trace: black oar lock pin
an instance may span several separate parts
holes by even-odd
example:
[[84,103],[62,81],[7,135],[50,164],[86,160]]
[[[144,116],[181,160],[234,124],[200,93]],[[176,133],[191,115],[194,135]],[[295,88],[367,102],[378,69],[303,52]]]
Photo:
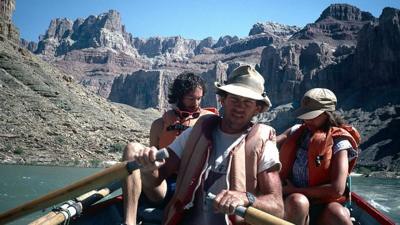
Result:
[[322,156],[324,155],[318,155],[315,160],[316,164],[317,167],[321,166],[321,159],[322,161],[324,157]]

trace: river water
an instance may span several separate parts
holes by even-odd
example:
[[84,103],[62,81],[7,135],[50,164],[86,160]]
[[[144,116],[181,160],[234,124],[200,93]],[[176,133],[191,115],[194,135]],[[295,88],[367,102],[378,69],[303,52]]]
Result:
[[[99,171],[101,169],[87,168],[53,167],[41,166],[1,165],[0,166],[0,213],[26,202],[37,198],[51,191],[55,190]],[[358,177],[352,177],[352,190],[365,198],[368,202],[387,215],[397,222],[395,223],[400,225],[400,179],[385,179]],[[48,210],[44,212],[37,212],[15,221],[9,224],[18,225],[27,224],[40,216],[48,212]]]

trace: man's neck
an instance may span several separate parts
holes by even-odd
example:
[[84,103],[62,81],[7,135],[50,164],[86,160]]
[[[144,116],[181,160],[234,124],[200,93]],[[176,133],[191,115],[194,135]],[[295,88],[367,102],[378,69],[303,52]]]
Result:
[[194,112],[200,111],[201,108],[199,107],[196,109],[191,108],[187,108],[183,106],[175,106],[174,110],[175,109],[177,109],[181,111]]
[[220,125],[220,129],[225,133],[230,134],[237,134],[242,133],[247,130],[250,124],[251,124],[250,122],[244,126],[239,128],[240,127],[236,127],[232,126],[232,124],[227,121],[226,121],[222,118]]

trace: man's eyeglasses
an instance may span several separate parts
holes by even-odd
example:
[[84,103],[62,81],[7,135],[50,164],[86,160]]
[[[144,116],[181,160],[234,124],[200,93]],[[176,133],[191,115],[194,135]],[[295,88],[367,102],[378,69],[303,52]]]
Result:
[[198,118],[200,116],[200,112],[199,111],[193,112],[183,111],[176,109],[175,108],[175,113],[181,118],[186,118],[190,116],[193,118]]

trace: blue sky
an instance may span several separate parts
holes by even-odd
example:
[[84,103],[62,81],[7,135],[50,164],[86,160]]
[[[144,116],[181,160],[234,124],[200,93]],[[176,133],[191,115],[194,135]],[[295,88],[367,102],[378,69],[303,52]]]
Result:
[[171,36],[179,35],[185,38],[200,40],[210,36],[216,39],[224,35],[236,35],[240,37],[247,36],[253,24],[259,22],[272,21],[289,25],[296,25],[301,27],[316,20],[324,9],[333,3],[346,3],[356,6],[362,10],[371,13],[378,18],[385,6],[400,8],[400,0],[352,0],[344,1],[312,0],[308,1],[288,0],[183,0],[16,0],[16,9],[14,13],[13,20],[19,29],[22,38],[33,41],[38,41],[39,34],[44,34],[47,29],[51,19],[64,17],[73,20],[103,13],[110,9],[114,9],[120,12],[122,20],[128,32],[132,33],[134,37]]

